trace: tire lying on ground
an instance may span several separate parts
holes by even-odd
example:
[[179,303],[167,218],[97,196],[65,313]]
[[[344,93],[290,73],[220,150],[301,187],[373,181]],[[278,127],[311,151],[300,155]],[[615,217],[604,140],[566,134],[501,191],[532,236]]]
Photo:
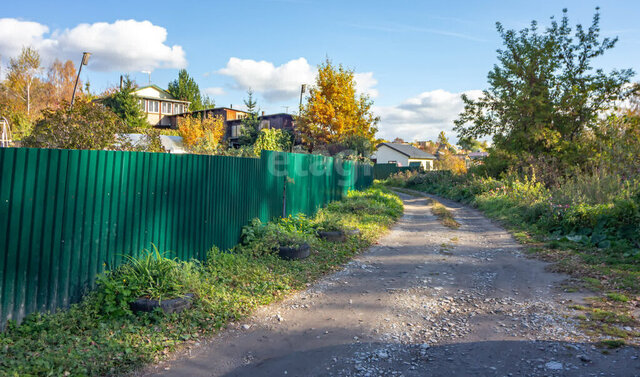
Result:
[[344,232],[340,230],[338,231],[320,231],[318,232],[318,236],[322,239],[324,239],[331,242],[342,242],[346,240],[345,232]]
[[190,293],[182,297],[172,299],[160,300],[162,301],[144,298],[140,298],[130,303],[130,308],[134,313],[141,312],[150,312],[159,307],[165,314],[178,313],[191,307],[192,302],[194,295]]
[[305,243],[297,247],[279,247],[279,257],[285,260],[298,260],[307,258],[310,254],[310,248],[309,244]]

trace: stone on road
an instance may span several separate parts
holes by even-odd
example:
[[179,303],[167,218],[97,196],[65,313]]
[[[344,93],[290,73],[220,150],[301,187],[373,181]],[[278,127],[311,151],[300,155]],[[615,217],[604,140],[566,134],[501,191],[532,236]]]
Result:
[[406,212],[392,231],[381,239],[379,243],[347,264],[345,268],[281,302],[262,308],[244,322],[233,324],[208,341],[173,360],[156,365],[144,371],[145,375],[174,376],[434,376],[640,376],[640,362],[637,348],[625,347],[603,353],[588,336],[582,333],[566,310],[566,306],[583,299],[579,294],[563,292],[558,286],[567,276],[547,272],[545,263],[524,257],[520,246],[506,231],[474,210],[450,201],[438,199],[450,209],[461,226],[457,229],[446,228],[431,214],[427,198],[402,195]]

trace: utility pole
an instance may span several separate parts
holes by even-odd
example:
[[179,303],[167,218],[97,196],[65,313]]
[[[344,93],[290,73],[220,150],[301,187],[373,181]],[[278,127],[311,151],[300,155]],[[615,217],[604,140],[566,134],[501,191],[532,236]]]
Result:
[[302,103],[303,95],[306,91],[306,84],[302,84],[301,87],[300,97],[299,110],[298,116],[300,116],[302,112]]
[[87,52],[83,52],[83,56],[81,62],[79,66],[77,77],[75,83],[69,110],[70,108],[70,111],[74,103],[77,88],[80,75],[82,68],[83,65],[87,65],[90,57],[91,53]]

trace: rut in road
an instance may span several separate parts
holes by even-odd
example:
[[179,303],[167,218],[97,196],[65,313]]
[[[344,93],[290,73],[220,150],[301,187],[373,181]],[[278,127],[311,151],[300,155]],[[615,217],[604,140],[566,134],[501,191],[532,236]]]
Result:
[[461,226],[457,229],[445,228],[431,213],[427,198],[400,194],[405,204],[405,214],[396,226],[373,247],[346,265],[344,269],[281,302],[263,308],[245,322],[234,324],[206,343],[201,344],[175,360],[151,367],[144,373],[165,376],[445,376],[469,375],[586,376],[592,375],[640,376],[640,362],[637,348],[626,347],[604,354],[594,346],[593,340],[581,333],[565,309],[570,302],[581,302],[581,295],[563,292],[558,286],[567,276],[545,271],[547,264],[525,257],[519,244],[503,229],[474,210],[453,202],[439,199],[453,214]]

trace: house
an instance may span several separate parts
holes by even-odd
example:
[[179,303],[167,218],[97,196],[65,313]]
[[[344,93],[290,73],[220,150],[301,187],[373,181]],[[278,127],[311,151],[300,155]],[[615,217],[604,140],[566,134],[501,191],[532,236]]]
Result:
[[[215,108],[195,111],[171,116],[172,122],[177,125],[178,118],[188,115],[204,118],[209,117],[221,117],[224,122],[226,131],[225,138],[232,146],[237,144],[242,131],[243,119],[250,115],[247,112],[229,107]],[[267,128],[280,129],[288,131],[293,131],[294,127],[294,120],[292,115],[283,113],[265,115],[264,113],[257,118],[260,120],[260,129]]]
[[140,99],[138,101],[142,110],[145,114],[150,125],[157,127],[167,128],[171,127],[175,128],[177,125],[174,115],[187,112],[190,102],[177,99],[167,91],[155,85],[149,85],[144,87],[138,88],[131,93]]
[[436,157],[412,145],[403,143],[382,143],[377,145],[376,150],[376,163],[396,163],[400,166],[413,166],[420,165],[425,170],[433,170],[433,163]]

